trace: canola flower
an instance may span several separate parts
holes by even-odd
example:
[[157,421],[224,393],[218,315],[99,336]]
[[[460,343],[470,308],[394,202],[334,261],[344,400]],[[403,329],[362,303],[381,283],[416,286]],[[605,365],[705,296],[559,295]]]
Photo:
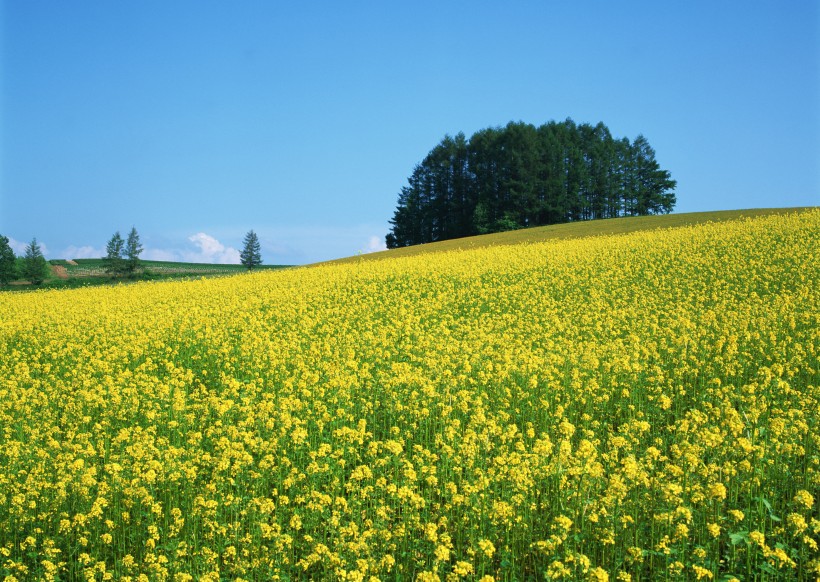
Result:
[[820,333],[820,210],[804,213],[625,235],[471,250],[206,280],[4,295],[0,298],[0,580],[469,580],[558,579],[619,580],[817,579],[820,575],[820,373],[817,368]]

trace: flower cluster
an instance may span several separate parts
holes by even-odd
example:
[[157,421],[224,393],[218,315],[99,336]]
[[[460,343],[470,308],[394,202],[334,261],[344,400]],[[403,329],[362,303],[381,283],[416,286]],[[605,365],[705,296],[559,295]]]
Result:
[[649,579],[814,579],[820,575],[820,365],[820,210],[802,213],[625,235],[487,248],[269,272],[216,279],[4,295],[0,304],[0,580],[238,580],[331,578],[340,580]]

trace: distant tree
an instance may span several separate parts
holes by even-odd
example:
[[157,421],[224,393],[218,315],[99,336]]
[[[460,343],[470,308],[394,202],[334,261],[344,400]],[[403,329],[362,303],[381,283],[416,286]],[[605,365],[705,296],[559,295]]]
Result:
[[655,152],[643,135],[639,135],[632,145],[635,169],[635,214],[641,215],[654,214],[665,214],[672,211],[676,202],[676,197],[674,191],[677,182],[672,179],[669,172],[661,169],[655,158]]
[[131,277],[135,274],[140,265],[139,255],[143,252],[143,248],[140,243],[139,236],[134,226],[132,228],[127,239],[125,246],[125,270]]
[[16,263],[16,259],[13,251],[10,246],[8,237],[0,235],[0,285],[6,285],[16,278],[17,274]]
[[126,265],[123,256],[124,246],[124,242],[118,230],[108,242],[106,249],[107,253],[103,260],[103,265],[105,272],[113,276],[121,275],[125,270]]
[[46,278],[48,271],[48,266],[35,237],[26,248],[23,260],[23,268],[22,273],[23,277],[35,285],[40,285]]
[[479,130],[468,139],[464,134],[444,137],[414,169],[400,193],[386,241],[388,248],[393,248],[519,228],[575,221],[672,212],[676,201],[674,179],[655,161],[655,153],[643,135],[632,142],[628,139],[616,139],[604,124],[577,124],[569,118],[562,122],[551,121],[538,127],[521,122],[511,122],[505,126]]
[[251,230],[246,235],[243,242],[243,249],[240,254],[241,262],[249,271],[262,264],[261,251],[261,246],[257,236],[253,230]]

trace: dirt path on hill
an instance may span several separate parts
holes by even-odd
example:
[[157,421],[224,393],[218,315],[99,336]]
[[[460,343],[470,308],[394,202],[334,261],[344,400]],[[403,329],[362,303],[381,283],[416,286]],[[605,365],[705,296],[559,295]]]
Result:
[[54,275],[61,279],[68,279],[69,277],[67,270],[64,266],[58,265],[52,265],[51,268]]

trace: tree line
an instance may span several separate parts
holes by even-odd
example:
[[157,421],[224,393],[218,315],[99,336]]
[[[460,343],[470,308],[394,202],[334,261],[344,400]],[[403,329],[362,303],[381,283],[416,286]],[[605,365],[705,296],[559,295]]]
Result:
[[18,269],[17,259],[7,237],[0,235],[0,285],[4,286],[21,276],[37,286],[47,278],[48,266],[41,249],[35,237],[26,247],[22,260],[22,264]]
[[416,167],[400,193],[386,242],[388,248],[393,248],[513,229],[583,220],[665,213],[671,212],[676,202],[675,179],[655,161],[655,152],[642,134],[631,141],[627,138],[615,139],[604,124],[578,124],[568,119],[563,122],[551,121],[538,127],[521,122],[480,130],[467,139],[463,133],[445,137]]
[[[132,227],[127,239],[123,239],[119,232],[115,233],[107,244],[106,255],[103,259],[104,270],[108,273],[114,275],[126,275],[133,276],[141,266],[139,256],[143,250],[137,231]],[[243,249],[240,253],[240,263],[250,271],[262,264],[261,247],[257,236],[252,229],[246,235],[243,242]]]
[[[17,259],[7,237],[0,235],[0,285],[6,285],[20,277],[34,285],[41,285],[48,276],[49,271],[48,264],[35,237],[26,247],[22,260],[22,265],[18,266]],[[127,240],[123,240],[118,230],[107,243],[106,254],[102,259],[103,267],[106,273],[114,277],[125,275],[135,277],[141,265],[139,256],[143,250],[136,228],[132,227]]]
[[[26,248],[20,266],[7,237],[0,235],[0,286],[5,286],[21,277],[34,285],[41,285],[48,278],[49,268],[35,236]],[[118,230],[106,244],[106,254],[102,259],[103,270],[112,277],[128,276],[133,278],[144,269],[140,257],[143,249],[137,229],[133,226],[127,238],[123,239]],[[246,235],[243,242],[243,249],[240,254],[240,263],[250,271],[262,264],[261,245],[255,232],[251,230]]]

